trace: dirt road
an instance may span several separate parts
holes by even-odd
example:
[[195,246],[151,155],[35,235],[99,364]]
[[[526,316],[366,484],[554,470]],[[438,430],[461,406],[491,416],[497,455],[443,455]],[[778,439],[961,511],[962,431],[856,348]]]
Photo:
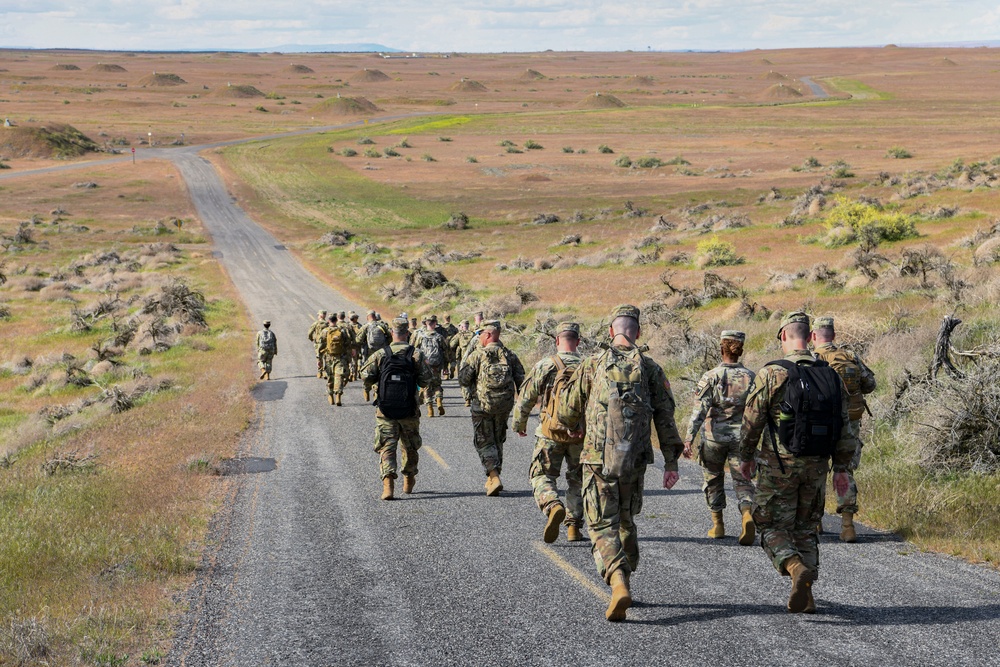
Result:
[[[857,545],[843,545],[829,534],[822,539],[822,574],[815,588],[820,612],[814,616],[786,614],[787,581],[776,574],[759,547],[739,547],[733,538],[716,541],[704,537],[709,522],[696,465],[682,461],[682,480],[672,492],[658,488],[659,471],[650,468],[639,526],[642,562],[632,581],[637,603],[625,625],[604,622],[606,590],[596,575],[588,543],[541,544],[542,516],[532,502],[527,474],[532,442],[514,435],[507,445],[503,497],[485,498],[482,471],[471,443],[471,425],[454,383],[446,383],[447,417],[422,420],[424,440],[416,495],[390,503],[379,501],[378,459],[373,452],[373,409],[362,402],[358,385],[349,386],[342,409],[328,406],[305,332],[318,308],[363,310],[312,276],[272,237],[234,205],[215,169],[191,148],[163,153],[178,166],[220,258],[256,320],[271,319],[281,347],[272,380],[255,388],[260,420],[247,436],[245,456],[253,458],[230,504],[220,514],[167,663],[173,665],[706,665],[995,665],[1000,659],[1000,572],[920,551],[896,537],[864,530]],[[736,511],[731,507],[727,518],[735,527]],[[250,341],[235,353],[251,354]]]

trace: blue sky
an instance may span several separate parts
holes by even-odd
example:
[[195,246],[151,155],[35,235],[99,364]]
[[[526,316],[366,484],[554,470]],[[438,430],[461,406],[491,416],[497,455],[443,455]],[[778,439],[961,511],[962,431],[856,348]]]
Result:
[[561,50],[602,51],[818,47],[1000,40],[1000,2],[976,0],[799,0],[649,0],[634,2],[603,0],[507,0],[503,2],[436,0],[315,0],[308,2],[277,0],[0,0],[0,46],[142,50],[267,48],[290,44],[377,43],[409,51],[456,51],[479,52]]

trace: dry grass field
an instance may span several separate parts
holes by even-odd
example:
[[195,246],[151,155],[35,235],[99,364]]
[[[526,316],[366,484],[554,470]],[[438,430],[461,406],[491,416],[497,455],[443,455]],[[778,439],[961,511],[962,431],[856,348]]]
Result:
[[[866,455],[858,474],[863,522],[899,532],[920,546],[978,561],[1000,564],[1000,491],[996,378],[1000,247],[1000,120],[994,111],[1000,56],[996,50],[883,48],[697,53],[554,53],[380,58],[371,54],[184,54],[0,51],[0,113],[17,127],[0,127],[0,163],[19,170],[105,157],[79,148],[69,125],[106,150],[203,143],[330,126],[328,131],[209,150],[236,200],[312,269],[359,302],[390,311],[453,313],[460,320],[479,308],[506,319],[509,341],[530,361],[545,352],[556,319],[579,317],[595,336],[609,307],[628,300],[645,308],[645,339],[669,373],[684,417],[696,377],[716,362],[715,337],[725,327],[750,333],[746,364],[754,368],[777,356],[774,319],[793,308],[837,316],[839,337],[863,354],[880,378],[865,425]],[[5,585],[0,614],[23,624],[44,616],[56,651],[74,647],[81,662],[102,664],[81,637],[104,637],[111,652],[155,650],[162,589],[183,580],[212,503],[203,502],[211,486],[199,470],[230,451],[249,414],[247,360],[223,354],[217,340],[250,333],[171,168],[143,162],[0,183],[0,230],[11,240],[26,219],[31,240],[3,254],[0,337],[0,443],[18,460],[0,471],[0,493],[19,502],[38,489],[97,494],[92,479],[105,480],[86,520],[98,550],[82,559],[79,585],[46,608],[36,588]],[[97,399],[123,373],[99,375],[100,387],[70,381],[93,375],[93,345],[178,275],[208,298],[208,328],[184,328],[164,351],[136,341],[121,348],[122,367],[170,386],[139,399],[127,414],[171,447],[169,461],[137,446],[105,401],[56,419],[53,409]],[[55,574],[74,570],[76,547],[47,538],[81,516],[17,518],[17,539],[0,540],[0,561],[24,562],[4,544],[51,555]],[[961,377],[928,375],[940,320],[952,313],[964,320],[952,340]],[[58,453],[97,454],[97,470],[44,475],[40,466]],[[126,306],[75,331],[74,323],[116,292]],[[103,519],[125,504],[139,509],[119,531]],[[139,544],[141,555],[106,577],[101,572]],[[198,419],[222,396],[225,420]],[[95,259],[111,250],[123,261],[114,273]],[[34,570],[19,575],[44,586],[58,580]],[[198,437],[182,439],[174,416],[191,409],[183,430]],[[173,217],[185,220],[182,230],[155,224]],[[86,613],[92,585],[102,603]],[[139,631],[111,636],[123,624]],[[237,390],[218,390],[235,378]]]

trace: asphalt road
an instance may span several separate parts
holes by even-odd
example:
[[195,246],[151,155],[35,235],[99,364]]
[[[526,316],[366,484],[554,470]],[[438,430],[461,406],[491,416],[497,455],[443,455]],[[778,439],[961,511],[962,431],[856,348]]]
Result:
[[[710,522],[696,465],[682,461],[681,480],[672,492],[658,488],[659,470],[651,468],[646,478],[647,494],[639,525],[642,562],[632,581],[636,603],[625,624],[608,624],[603,617],[608,592],[596,574],[588,543],[541,544],[542,515],[533,504],[527,475],[532,439],[513,436],[506,449],[503,496],[489,499],[483,493],[484,476],[472,445],[472,426],[454,382],[446,383],[447,417],[421,420],[424,440],[416,494],[391,502],[379,501],[378,457],[372,452],[374,409],[362,402],[358,384],[349,386],[341,409],[328,405],[305,331],[318,308],[361,310],[307,272],[279,243],[235,206],[213,167],[190,149],[167,154],[178,166],[220,258],[256,320],[271,319],[280,344],[272,380],[255,387],[260,420],[244,442],[246,468],[219,516],[166,664],[175,665],[799,665],[997,665],[1000,661],[1000,573],[943,556],[921,553],[895,536],[862,529],[859,544],[844,545],[828,534],[821,542],[821,579],[814,587],[819,609],[815,616],[786,614],[787,580],[776,574],[759,547],[740,547],[732,537],[717,541],[704,536]],[[734,529],[738,515],[732,502],[726,518]],[[827,518],[827,530],[835,530],[838,520]]]

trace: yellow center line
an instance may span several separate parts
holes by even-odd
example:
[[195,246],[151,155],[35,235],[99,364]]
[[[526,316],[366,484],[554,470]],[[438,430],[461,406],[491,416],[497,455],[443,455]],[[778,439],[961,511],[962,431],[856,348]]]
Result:
[[431,456],[444,470],[450,470],[450,466],[433,448],[427,445],[423,445],[421,449]]
[[534,542],[533,547],[539,552],[549,558],[552,562],[569,575],[585,588],[591,592],[599,599],[604,602],[610,602],[611,596],[608,591],[594,582],[582,572],[556,552],[555,550],[541,542]]

